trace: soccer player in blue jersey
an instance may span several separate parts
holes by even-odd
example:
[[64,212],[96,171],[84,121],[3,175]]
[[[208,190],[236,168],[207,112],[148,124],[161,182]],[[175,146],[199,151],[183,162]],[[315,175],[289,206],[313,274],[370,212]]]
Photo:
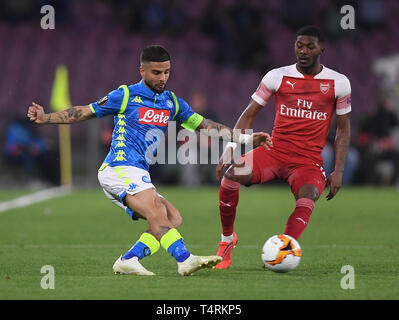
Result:
[[165,90],[171,67],[169,53],[160,46],[153,45],[147,47],[142,51],[140,59],[140,72],[142,80],[138,83],[129,86],[123,85],[96,102],[83,106],[75,106],[59,112],[45,113],[43,107],[35,103],[30,106],[27,114],[30,120],[38,124],[72,124],[96,117],[100,118],[109,115],[114,116],[114,128],[110,150],[98,172],[98,179],[106,195],[112,202],[126,211],[133,220],[141,218],[146,219],[150,228],[143,233],[133,247],[117,259],[113,266],[114,272],[124,274],[155,275],[141,265],[140,260],[155,253],[161,246],[177,260],[179,275],[189,275],[200,269],[212,267],[220,262],[221,258],[217,256],[195,256],[188,251],[181,235],[176,228],[183,222],[180,213],[169,201],[157,193],[148,172],[150,163],[169,121],[176,121],[185,128],[192,131],[197,130],[210,136],[216,136],[220,139],[242,143],[252,142],[254,146],[263,145],[267,148],[271,143],[270,137],[267,133],[242,134],[193,112],[188,104],[172,92]]

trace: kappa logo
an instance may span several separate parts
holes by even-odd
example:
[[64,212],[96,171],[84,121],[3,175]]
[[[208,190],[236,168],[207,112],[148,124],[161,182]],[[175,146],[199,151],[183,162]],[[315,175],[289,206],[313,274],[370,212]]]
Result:
[[143,103],[142,99],[140,99],[142,98],[138,96],[134,96],[136,97],[130,101],[132,102],[139,103]]
[[328,83],[320,83],[320,90],[323,94],[327,94],[330,88],[330,84]]
[[292,88],[293,90],[294,88],[294,84],[295,86],[296,82],[293,82],[293,83],[287,80],[286,83],[290,85]]
[[136,188],[139,186],[133,183],[132,182],[129,186],[128,191],[132,191],[136,189]]

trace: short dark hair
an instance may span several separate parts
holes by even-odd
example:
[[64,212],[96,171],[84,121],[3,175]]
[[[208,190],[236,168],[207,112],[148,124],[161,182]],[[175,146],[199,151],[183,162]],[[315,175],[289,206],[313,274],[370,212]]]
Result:
[[317,37],[319,42],[322,43],[324,43],[325,39],[323,32],[317,27],[312,25],[306,25],[308,26],[301,27],[297,32],[297,37],[300,36],[304,35],[309,36]]
[[170,60],[170,56],[168,52],[162,46],[156,45],[150,45],[143,49],[140,56],[140,62],[163,62],[168,61]]

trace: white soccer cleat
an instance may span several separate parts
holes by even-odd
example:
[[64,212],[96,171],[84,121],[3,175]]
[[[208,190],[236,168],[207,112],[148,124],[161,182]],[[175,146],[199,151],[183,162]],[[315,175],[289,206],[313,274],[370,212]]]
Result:
[[191,254],[187,259],[183,262],[178,263],[178,273],[183,276],[187,276],[192,274],[196,271],[201,269],[210,268],[214,267],[215,266],[222,261],[222,258],[218,256],[196,256]]
[[150,275],[155,275],[153,272],[149,271],[142,266],[139,261],[137,257],[134,257],[130,259],[124,260],[122,260],[122,256],[120,256],[115,262],[113,266],[113,270],[115,274],[128,274],[143,275],[152,276]]

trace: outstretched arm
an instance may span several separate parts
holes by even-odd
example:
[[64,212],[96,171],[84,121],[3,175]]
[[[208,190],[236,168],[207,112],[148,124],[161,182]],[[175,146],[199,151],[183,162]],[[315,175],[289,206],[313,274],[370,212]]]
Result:
[[[243,134],[243,129],[249,129],[252,125],[254,119],[256,115],[260,110],[260,106],[256,102],[252,100],[250,104],[240,117],[236,125],[234,130],[222,124],[215,122],[210,119],[205,119],[205,117],[197,128],[200,132],[206,135],[226,141],[232,142],[243,143],[247,143],[251,140],[255,147],[259,145],[263,145],[267,144],[272,146],[271,139],[270,135],[266,133],[261,132],[252,134],[252,135]],[[235,130],[240,129],[242,130]]]
[[227,126],[224,125],[217,122],[212,121],[214,120],[204,118],[196,130],[200,132],[201,133],[214,138],[227,141],[232,141],[234,133],[232,129]]
[[330,187],[329,194],[326,196],[327,200],[331,200],[338,192],[342,185],[342,180],[346,158],[350,143],[350,113],[345,114],[337,116],[337,129],[335,141],[335,167],[333,171],[328,178],[327,183]]
[[89,106],[75,106],[58,112],[50,113],[45,113],[43,107],[33,102],[32,101],[32,105],[29,107],[27,115],[30,120],[31,121],[37,124],[71,124],[87,120],[91,118],[95,117]]

